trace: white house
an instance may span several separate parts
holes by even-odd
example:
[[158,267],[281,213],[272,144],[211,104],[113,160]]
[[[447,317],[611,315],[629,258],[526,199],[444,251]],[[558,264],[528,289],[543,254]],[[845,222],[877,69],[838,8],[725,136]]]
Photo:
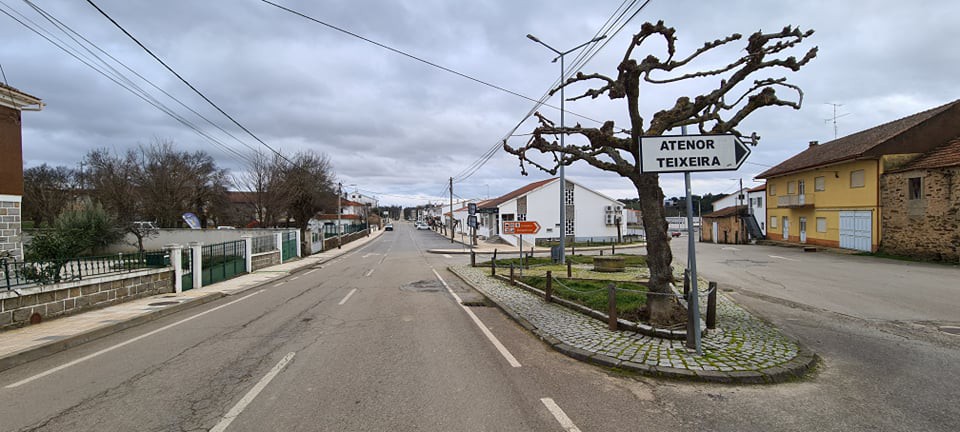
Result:
[[[499,197],[477,203],[479,225],[477,234],[482,238],[492,238],[497,237],[517,247],[520,240],[518,235],[500,233],[503,221],[537,221],[541,226],[539,233],[532,235],[525,235],[523,240],[526,245],[534,244],[536,240],[559,240],[561,230],[559,202],[560,192],[558,178],[552,178],[529,184]],[[576,241],[613,241],[626,234],[626,222],[623,215],[623,203],[567,179],[565,188],[566,222],[566,235]],[[454,218],[466,220],[467,208],[463,207],[454,211]],[[459,226],[466,227],[465,222]]]
[[738,207],[745,210],[748,215],[752,215],[764,236],[766,235],[766,228],[765,224],[766,218],[766,207],[764,201],[766,186],[765,184],[750,189],[744,188],[740,191],[727,195],[713,203],[713,207],[715,211],[731,207]]
[[352,201],[365,205],[369,206],[372,208],[378,208],[378,202],[377,198],[362,194],[357,191],[355,191],[348,194],[346,198]]

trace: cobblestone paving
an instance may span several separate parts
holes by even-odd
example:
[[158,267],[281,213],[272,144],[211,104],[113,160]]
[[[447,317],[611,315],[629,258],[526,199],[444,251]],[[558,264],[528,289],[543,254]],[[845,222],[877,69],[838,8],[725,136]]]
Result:
[[[552,303],[547,303],[541,298],[520,288],[513,287],[489,276],[489,269],[458,266],[451,269],[494,301],[526,320],[542,332],[570,346],[616,359],[628,366],[667,368],[694,371],[717,371],[722,372],[759,371],[784,365],[797,357],[800,348],[775,328],[751,315],[720,292],[717,301],[717,329],[709,331],[702,339],[703,356],[697,356],[686,349],[682,340],[667,340],[625,331],[612,331],[607,328],[606,323]],[[705,308],[706,296],[702,295],[701,305]],[[707,285],[701,281],[702,288]]]

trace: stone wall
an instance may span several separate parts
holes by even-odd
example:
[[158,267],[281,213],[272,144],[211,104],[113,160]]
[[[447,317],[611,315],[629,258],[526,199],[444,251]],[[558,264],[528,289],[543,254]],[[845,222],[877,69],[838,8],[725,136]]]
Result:
[[144,297],[173,292],[173,269],[167,268],[108,276],[89,280],[18,289],[17,291],[0,291],[0,330],[29,325],[34,314],[39,314],[39,318],[44,320],[108,306]]
[[[960,171],[960,167],[919,170],[887,174],[880,179],[882,214],[882,229],[880,245],[880,251],[894,255],[909,256],[923,259],[953,262],[960,261]],[[908,178],[921,177],[923,195],[921,199],[908,199]]]
[[21,206],[19,201],[4,200],[0,198],[0,251],[8,251],[14,257],[21,260],[23,256],[22,245],[20,241],[21,227]]
[[270,251],[252,255],[252,268],[251,272],[275,265],[280,264],[281,258],[281,251]]
[[[359,232],[348,234],[343,235],[341,241],[343,245],[368,235],[370,229]],[[336,236],[324,240],[323,250],[327,250],[336,249],[338,245]]]

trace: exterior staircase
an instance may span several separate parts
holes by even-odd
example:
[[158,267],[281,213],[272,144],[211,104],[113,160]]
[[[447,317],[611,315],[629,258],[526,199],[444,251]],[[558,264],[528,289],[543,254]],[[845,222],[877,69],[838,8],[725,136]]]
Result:
[[764,240],[765,237],[756,219],[752,213],[747,215],[741,215],[740,217],[744,224],[751,239]]

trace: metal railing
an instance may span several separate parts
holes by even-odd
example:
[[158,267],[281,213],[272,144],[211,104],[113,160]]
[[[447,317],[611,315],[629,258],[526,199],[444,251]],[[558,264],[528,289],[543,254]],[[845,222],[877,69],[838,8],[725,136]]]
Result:
[[[367,225],[365,222],[364,224],[348,225],[343,225],[342,229],[342,234],[346,235],[362,231],[367,229]],[[337,231],[335,225],[323,225],[323,234],[325,239],[337,236]]]
[[167,251],[160,250],[121,254],[48,260],[32,260],[18,261],[6,259],[0,259],[0,286],[8,290],[26,286],[39,284],[43,285],[87,279],[92,277],[112,274],[132,272],[146,268],[158,268],[170,265],[170,258]]
[[777,197],[777,207],[800,207],[814,204],[814,194],[801,194],[797,195],[789,195],[781,196]]
[[261,253],[273,251],[277,250],[276,243],[276,236],[271,234],[252,238],[252,253],[256,254]]
[[247,271],[245,267],[245,249],[244,240],[207,245],[203,246],[201,250],[201,281],[203,286],[213,283],[229,279]]

